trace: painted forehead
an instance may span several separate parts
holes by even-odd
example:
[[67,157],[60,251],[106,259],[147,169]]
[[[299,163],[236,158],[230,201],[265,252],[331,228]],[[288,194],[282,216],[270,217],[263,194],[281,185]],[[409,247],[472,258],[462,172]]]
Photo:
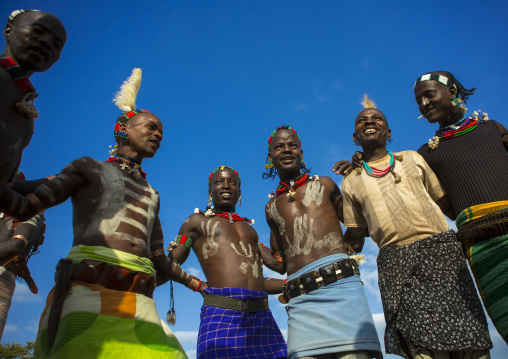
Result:
[[[289,126],[280,126],[272,132],[268,140],[268,149],[269,153],[271,150],[271,146],[273,139],[276,135],[280,137],[286,133],[289,133],[285,136],[288,137],[292,135],[296,136],[297,139],[301,147],[301,140],[296,130]],[[278,133],[282,131],[284,132],[280,133]]]
[[212,178],[216,173],[220,171],[219,175],[220,174],[222,174],[222,172],[226,172],[227,171],[232,172],[238,179],[239,183],[241,183],[241,179],[237,171],[235,170],[231,167],[224,165],[222,165],[213,170],[210,174],[208,180],[208,185],[210,188]]

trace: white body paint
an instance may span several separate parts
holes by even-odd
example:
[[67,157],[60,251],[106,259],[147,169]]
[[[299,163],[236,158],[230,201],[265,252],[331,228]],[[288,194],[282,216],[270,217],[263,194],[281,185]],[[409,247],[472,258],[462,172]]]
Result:
[[310,202],[314,201],[318,207],[323,201],[323,195],[325,187],[326,186],[321,186],[320,182],[316,180],[312,180],[307,183],[305,195],[302,201],[302,203],[307,207],[312,203]]
[[276,200],[275,200],[270,204],[268,206],[268,210],[270,218],[277,224],[279,231],[280,235],[283,236],[285,232],[285,221],[283,217],[278,213],[276,206]]
[[[138,243],[144,243],[144,239],[137,238],[131,235],[116,231],[121,222],[125,222],[141,230],[148,240],[147,246],[150,246],[150,240],[157,209],[158,194],[152,187],[137,183],[129,177],[124,175],[118,167],[106,163],[96,162],[101,168],[92,170],[101,178],[102,188],[100,202],[92,220],[84,225],[76,226],[75,231],[75,235],[83,238],[94,235],[98,232],[106,237],[114,237],[117,239],[123,239]],[[147,218],[147,225],[145,226],[134,220],[125,216],[127,208]],[[126,194],[137,201],[145,203],[149,207],[147,211],[137,207],[124,200]],[[127,181],[130,185],[151,193],[151,198],[133,192],[124,186]]]
[[248,258],[252,260],[252,263],[242,262],[239,267],[240,271],[244,274],[246,274],[249,267],[252,267],[252,274],[254,278],[258,278],[259,274],[258,257],[257,250],[254,255],[252,248],[250,244],[248,244],[248,250],[240,240],[240,246],[243,254],[238,251],[234,243],[231,244],[232,249],[240,256]]
[[212,256],[217,252],[219,245],[214,240],[215,233],[216,229],[220,222],[216,221],[212,228],[210,229],[211,224],[213,221],[209,219],[206,223],[206,229],[205,226],[205,221],[201,221],[201,228],[202,232],[206,235],[207,239],[205,243],[202,248],[203,259],[207,259]]

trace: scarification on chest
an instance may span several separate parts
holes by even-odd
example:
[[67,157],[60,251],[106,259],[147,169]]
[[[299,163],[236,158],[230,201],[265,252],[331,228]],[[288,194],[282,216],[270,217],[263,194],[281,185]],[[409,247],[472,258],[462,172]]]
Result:
[[204,259],[211,257],[217,252],[219,245],[218,243],[214,241],[215,233],[216,235],[216,230],[220,222],[216,221],[211,227],[213,220],[209,220],[207,221],[201,221],[201,229],[202,233],[206,236],[206,241],[202,248],[202,254]]

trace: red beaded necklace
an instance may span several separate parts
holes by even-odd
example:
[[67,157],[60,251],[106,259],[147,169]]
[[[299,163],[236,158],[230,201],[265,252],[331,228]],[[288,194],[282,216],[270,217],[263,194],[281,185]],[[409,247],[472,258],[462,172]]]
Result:
[[4,55],[0,55],[0,64],[10,75],[22,93],[23,95],[23,100],[27,102],[31,102],[40,95],[35,92],[35,88],[31,82],[28,76],[25,72],[15,60],[10,57]]
[[133,172],[133,174],[136,179],[140,177],[140,174],[144,178],[146,179],[147,174],[145,173],[137,163],[123,159],[120,159],[116,157],[110,157],[105,161],[108,162],[117,162],[121,164],[121,169],[126,169],[124,168],[129,167],[129,173]]
[[300,174],[300,175],[293,180],[293,179],[288,182],[290,183],[283,182],[281,181],[275,192],[268,195],[270,199],[271,198],[278,196],[286,192],[288,192],[288,197],[289,195],[292,199],[294,196],[296,188],[297,189],[309,182],[310,178],[308,174]]
[[232,223],[235,221],[245,221],[251,224],[255,224],[253,219],[249,219],[246,217],[242,217],[237,214],[238,213],[232,212],[217,211],[212,207],[213,208],[209,209],[205,212],[204,212],[200,210],[195,211],[195,213],[198,213],[205,214],[205,216],[217,216],[229,219],[230,223]]

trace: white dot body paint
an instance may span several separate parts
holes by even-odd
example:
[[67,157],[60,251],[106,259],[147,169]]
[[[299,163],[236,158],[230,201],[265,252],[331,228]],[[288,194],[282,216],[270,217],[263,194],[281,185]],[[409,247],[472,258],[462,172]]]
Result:
[[207,259],[212,256],[218,251],[219,244],[214,241],[215,231],[220,222],[216,221],[211,230],[210,227],[213,220],[208,220],[206,223],[206,230],[205,227],[205,221],[201,221],[201,226],[202,232],[206,235],[207,239],[205,243],[202,248],[203,259]]
[[318,206],[322,203],[325,186],[321,186],[320,182],[316,180],[312,180],[307,183],[305,195],[302,201],[302,202],[307,208],[311,203],[312,201],[316,202],[317,206]]
[[277,224],[279,231],[280,234],[282,237],[285,232],[285,221],[283,217],[278,213],[276,206],[276,200],[275,200],[270,204],[268,206],[268,210],[270,218]]
[[[125,239],[137,244],[144,244],[146,240],[148,247],[155,218],[158,199],[158,194],[151,186],[137,183],[132,179],[124,174],[118,167],[105,163],[96,162],[99,167],[91,170],[100,177],[102,186],[101,196],[98,198],[99,202],[98,207],[94,215],[89,222],[75,227],[75,235],[84,238],[95,235],[97,232],[106,237],[113,237],[116,239]],[[117,228],[122,222],[130,224],[142,232],[145,238],[137,238],[124,232],[117,232]],[[146,226],[124,215],[128,209],[142,215],[147,219]],[[126,195],[132,198],[136,201],[142,202],[147,205],[147,210],[135,206],[125,200]],[[144,195],[137,194],[125,186],[126,181],[131,186],[147,192],[151,193],[150,198]]]

